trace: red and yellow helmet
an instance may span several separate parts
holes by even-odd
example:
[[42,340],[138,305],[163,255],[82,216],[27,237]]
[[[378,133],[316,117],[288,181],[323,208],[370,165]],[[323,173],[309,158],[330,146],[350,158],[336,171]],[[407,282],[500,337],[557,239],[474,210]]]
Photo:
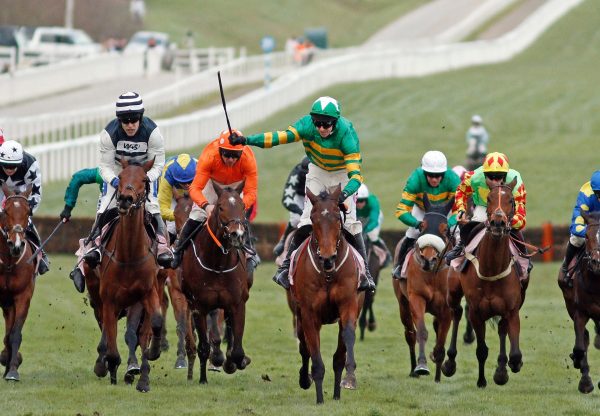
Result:
[[499,172],[508,173],[509,169],[509,164],[507,156],[505,154],[497,152],[493,152],[486,155],[483,165],[483,173],[494,172]]
[[[232,145],[229,140],[230,133],[229,130],[223,130],[220,134],[218,141],[218,147],[221,149],[239,151],[243,151],[244,146],[240,144],[236,145]],[[239,136],[243,135],[241,131],[234,129],[231,131]]]

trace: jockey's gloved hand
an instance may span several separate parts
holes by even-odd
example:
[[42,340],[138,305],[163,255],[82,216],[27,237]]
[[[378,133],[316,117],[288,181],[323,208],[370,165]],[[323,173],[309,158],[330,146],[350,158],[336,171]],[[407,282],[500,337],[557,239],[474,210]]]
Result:
[[238,134],[234,132],[233,131],[229,137],[229,141],[231,145],[236,145],[240,144],[242,145],[246,145],[247,139],[246,137],[242,135],[238,135]]
[[423,230],[424,226],[423,221],[419,221],[416,225],[415,228],[417,228],[421,233]]
[[66,204],[63,210],[60,214],[60,217],[63,222],[67,222],[70,220],[71,214],[73,207],[70,206]]
[[339,196],[338,200],[338,204],[341,211],[346,212],[347,212],[347,208],[345,202],[344,202],[348,197],[348,193],[347,195],[346,191],[342,191]]
[[116,189],[118,187],[119,183],[119,179],[120,178],[116,177],[112,179],[110,183],[111,186]]

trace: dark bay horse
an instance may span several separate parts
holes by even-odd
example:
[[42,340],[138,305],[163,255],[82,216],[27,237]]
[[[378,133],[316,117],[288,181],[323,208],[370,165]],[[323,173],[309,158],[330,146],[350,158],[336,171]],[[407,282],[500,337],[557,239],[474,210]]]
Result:
[[137,324],[134,329],[128,323],[128,347],[139,344],[142,350],[142,360],[141,373],[136,388],[143,392],[149,391],[149,376],[150,366],[147,360],[156,360],[160,355],[160,344],[163,319],[159,297],[157,274],[159,269],[144,225],[145,203],[150,186],[146,173],[152,167],[154,160],[147,161],[143,166],[125,161],[121,162],[123,169],[119,175],[119,181],[116,197],[119,219],[103,250],[102,262],[98,265],[99,275],[99,295],[102,307],[102,335],[98,348],[99,355],[95,369],[96,374],[100,376],[106,375],[106,366],[110,374],[111,384],[116,384],[118,367],[121,361],[116,342],[117,330],[117,320],[122,311],[140,302],[144,312],[140,340],[137,339]]
[[5,323],[4,347],[0,355],[0,364],[5,365],[4,379],[11,381],[20,381],[18,368],[22,362],[22,356],[19,350],[22,340],[22,331],[28,312],[35,285],[35,262],[27,263],[33,252],[25,237],[25,233],[31,212],[28,198],[32,189],[30,185],[23,194],[14,194],[4,183],[2,189],[6,198],[3,210],[0,214],[0,306],[3,312]]
[[582,216],[586,225],[586,237],[585,248],[574,260],[576,265],[572,266],[573,272],[573,287],[569,288],[564,282],[561,270],[559,272],[558,282],[562,291],[568,313],[574,323],[575,343],[571,356],[575,368],[580,370],[581,376],[578,388],[581,393],[589,393],[593,391],[594,385],[590,376],[587,355],[590,339],[586,324],[591,319],[597,322],[600,318],[600,213],[586,213],[582,211]]
[[[367,291],[364,296],[364,303],[359,317],[360,341],[364,340],[365,328],[373,332],[376,328],[376,321],[373,308],[376,292]],[[367,239],[365,235],[364,240],[367,245],[366,249],[370,272],[374,282],[377,286],[381,267],[381,262],[374,245]]]
[[[454,202],[454,198],[444,204],[431,204],[426,193],[423,197],[425,211],[421,234],[415,243],[415,247],[410,256],[406,272],[406,279],[393,279],[394,291],[398,300],[401,320],[405,329],[405,338],[409,347],[411,367],[410,376],[430,375],[425,350],[425,344],[429,335],[425,323],[425,313],[428,312],[434,316],[433,324],[436,335],[436,342],[431,357],[436,365],[435,381],[440,382],[442,370],[447,377],[453,375],[454,371],[448,371],[442,364],[445,354],[445,343],[450,324],[455,315],[446,302],[448,288],[447,277],[447,267],[442,260],[450,239],[447,218]],[[419,351],[418,360],[415,354],[415,345],[417,341],[419,345]]]
[[[245,322],[245,306],[249,296],[248,277],[244,247],[246,228],[244,204],[240,196],[244,182],[233,188],[213,185],[218,198],[214,208],[204,226],[200,229],[183,255],[182,270],[182,288],[193,314],[193,318],[199,340],[198,351],[200,362],[200,383],[207,384],[207,361],[210,355],[210,344],[207,332],[207,314],[216,309],[224,309],[227,325],[232,329],[223,370],[230,375],[238,369],[243,370],[250,362],[250,358],[246,356],[242,345]],[[188,375],[191,370],[188,366]]]
[[[297,331],[302,362],[299,378],[300,388],[308,389],[313,381],[315,382],[317,403],[323,403],[323,381],[325,369],[320,350],[320,330],[323,324],[339,323],[338,346],[333,358],[334,378],[333,400],[339,400],[342,380],[342,371],[346,369],[345,387],[354,388],[356,383],[354,373],[356,366],[354,355],[355,332],[358,316],[364,297],[357,292],[359,277],[359,266],[351,248],[344,235],[341,213],[337,203],[342,188],[338,185],[333,192],[323,191],[317,197],[308,188],[305,193],[312,203],[311,220],[313,229],[306,248],[299,254],[291,288],[296,307]],[[309,360],[313,362],[310,376],[308,369]]]
[[[485,180],[490,190],[487,199],[487,216],[485,233],[478,247],[474,257],[460,275],[460,280],[469,308],[469,318],[475,331],[477,344],[476,353],[479,365],[479,372],[477,386],[481,388],[486,387],[485,364],[488,354],[488,348],[485,341],[485,322],[490,318],[498,316],[500,320],[498,326],[500,349],[498,357],[498,365],[494,374],[494,382],[499,385],[505,385],[508,381],[507,363],[513,373],[519,372],[522,366],[522,354],[519,348],[520,321],[519,312],[524,301],[528,280],[520,281],[510,249],[511,220],[514,214],[515,206],[513,192],[516,182],[516,177],[511,183],[494,186],[489,180]],[[510,342],[510,353],[506,356],[506,338],[508,334]]]

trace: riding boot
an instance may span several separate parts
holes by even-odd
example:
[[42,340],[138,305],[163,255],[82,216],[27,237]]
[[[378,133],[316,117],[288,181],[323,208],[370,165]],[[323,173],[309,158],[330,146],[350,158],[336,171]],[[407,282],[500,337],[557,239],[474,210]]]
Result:
[[[38,232],[34,224],[30,221],[27,228],[26,233],[37,247],[41,247],[41,240]],[[38,266],[38,274],[42,275],[49,271],[49,265],[50,263],[48,259],[47,255],[43,249],[41,251],[42,257]]]
[[76,289],[79,293],[83,293],[85,289],[85,279],[83,274],[79,268],[80,267],[74,267],[76,268],[72,270],[69,275],[70,278],[73,282]]
[[276,256],[280,256],[284,249],[285,242],[288,236],[295,228],[288,222],[283,234],[278,242],[274,247],[273,250],[273,254]]
[[392,276],[395,279],[401,279],[401,272],[406,256],[411,248],[414,246],[416,239],[405,236],[402,242],[398,255],[398,260],[393,269]]
[[567,285],[569,287],[573,287],[572,277],[568,269],[570,263],[576,254],[579,250],[579,247],[574,246],[569,240],[567,247],[564,260],[561,266],[561,270],[563,274],[563,280]]
[[173,254],[169,248],[168,239],[168,234],[166,226],[160,214],[157,213],[152,215],[157,225],[156,231],[156,235],[158,243],[157,254],[157,261],[160,266],[164,268],[170,268],[173,260]]
[[451,261],[459,257],[464,255],[464,246],[462,242],[463,241],[458,241],[456,245],[448,252],[447,252],[445,256],[446,264],[450,265]]
[[377,240],[372,243],[380,248],[385,251],[386,254],[386,258],[381,268],[384,268],[388,266],[392,261],[392,255],[384,241],[380,238],[377,239]]
[[97,266],[101,259],[101,255],[100,250],[96,245],[96,238],[100,236],[102,232],[102,229],[105,224],[105,219],[107,216],[103,213],[97,213],[96,220],[91,231],[89,237],[85,240],[86,245],[91,243],[91,248],[84,254],[83,259],[88,265],[92,269]]
[[312,229],[312,225],[305,225],[299,228],[298,228],[292,239],[289,246],[286,258],[278,269],[273,277],[273,281],[274,281],[281,286],[287,290],[289,290],[290,286],[289,277],[289,271],[291,259],[291,255],[303,242],[309,236]]
[[365,264],[365,279],[361,279],[359,283],[358,291],[366,291],[373,292],[376,290],[376,286],[372,278],[369,270],[368,263],[367,255],[363,238],[362,233],[358,233],[354,235],[353,234],[352,239],[348,239],[350,243],[359,253],[363,259]]
[[173,254],[173,259],[171,263],[171,269],[177,269],[181,263],[183,254],[189,242],[195,233],[204,223],[204,221],[198,221],[188,218],[183,227],[177,240],[175,241],[172,254]]
[[261,260],[257,252],[254,244],[256,239],[252,234],[249,224],[245,236],[245,246],[249,255],[246,262],[247,270],[249,275],[255,271],[256,267],[260,264]]

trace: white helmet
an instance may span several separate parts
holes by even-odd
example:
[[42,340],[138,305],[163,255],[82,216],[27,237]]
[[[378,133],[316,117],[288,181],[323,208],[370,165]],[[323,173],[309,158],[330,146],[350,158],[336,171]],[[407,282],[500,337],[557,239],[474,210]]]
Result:
[[472,123],[481,124],[483,123],[482,119],[480,115],[475,114],[475,115],[472,116],[471,121]]
[[22,145],[18,142],[14,140],[8,140],[0,145],[0,165],[18,165],[22,163],[23,157],[23,150]]
[[364,183],[362,183],[359,188],[357,192],[357,199],[367,199],[369,196],[369,191],[367,187]]
[[429,151],[424,154],[422,161],[422,167],[423,171],[433,173],[442,173],[446,172],[447,168],[447,161],[445,156],[442,152],[438,151]]

